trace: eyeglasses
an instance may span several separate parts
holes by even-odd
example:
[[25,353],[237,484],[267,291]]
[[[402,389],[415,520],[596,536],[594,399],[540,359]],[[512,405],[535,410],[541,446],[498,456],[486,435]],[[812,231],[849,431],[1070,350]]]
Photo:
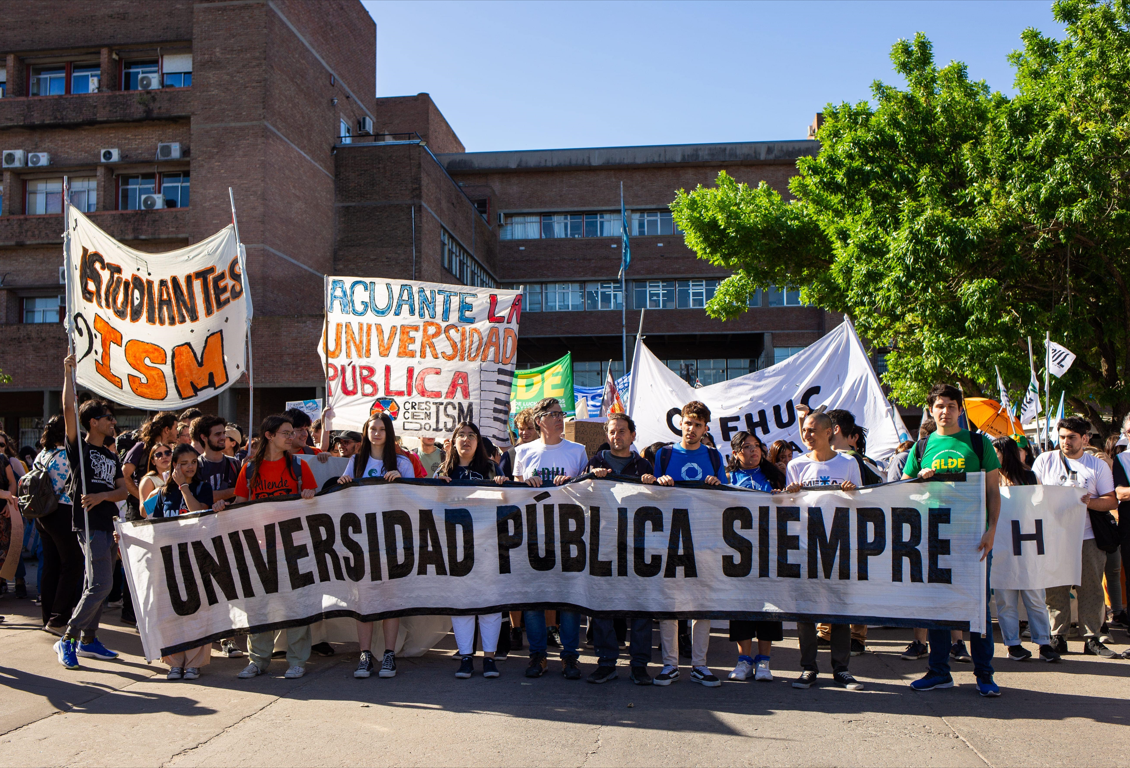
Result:
[[293,437],[295,433],[293,430],[285,432],[281,430],[276,434],[284,438],[289,439]]
[[172,455],[171,451],[164,451],[160,452],[154,453],[154,458],[162,458],[169,457]]
[[552,411],[544,413],[543,418],[564,418],[565,414],[561,411]]

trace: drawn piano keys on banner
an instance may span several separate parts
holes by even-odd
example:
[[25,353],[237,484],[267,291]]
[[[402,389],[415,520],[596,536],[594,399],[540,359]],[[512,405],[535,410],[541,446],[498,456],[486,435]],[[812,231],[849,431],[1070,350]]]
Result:
[[480,390],[478,394],[478,406],[477,423],[483,435],[490,438],[492,442],[501,449],[509,447],[511,440],[508,429],[509,420],[510,402],[514,373],[512,366],[503,366],[495,364],[485,364],[480,367]]

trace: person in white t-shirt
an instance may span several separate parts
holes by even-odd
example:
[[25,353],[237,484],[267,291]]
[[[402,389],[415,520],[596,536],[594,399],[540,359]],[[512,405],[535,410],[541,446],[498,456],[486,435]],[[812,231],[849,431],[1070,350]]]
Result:
[[[831,445],[833,426],[831,419],[824,412],[814,412],[804,419],[801,432],[802,441],[811,451],[791,459],[786,469],[786,487],[784,493],[795,493],[806,488],[853,490],[862,484],[858,462],[854,458],[837,452]],[[863,687],[848,671],[851,647],[850,625],[846,624],[832,624],[830,628],[831,655],[834,685],[851,690],[859,690]],[[802,673],[792,684],[794,688],[806,689],[814,685],[818,677],[817,654],[817,630],[814,622],[797,622]]]
[[[397,452],[393,422],[387,413],[382,412],[369,417],[362,430],[362,444],[356,455],[351,458],[338,482],[342,484],[352,483],[355,478],[365,479],[380,478],[392,482],[402,477],[415,478],[411,460],[406,456]],[[396,666],[394,653],[399,627],[399,618],[383,619],[382,624],[385,646],[379,677],[390,678],[396,676]],[[371,652],[373,628],[372,622],[358,622],[356,626],[361,655],[358,666],[354,673],[355,678],[369,678],[374,666],[374,660]]]
[[[1034,461],[1033,470],[1042,485],[1074,486],[1083,489],[1082,502],[1087,505],[1088,512],[1085,516],[1081,557],[1081,583],[1077,585],[1078,621],[1084,632],[1084,653],[1109,658],[1119,656],[1098,639],[1105,616],[1103,577],[1107,556],[1096,544],[1089,511],[1105,512],[1118,508],[1111,468],[1103,460],[1083,450],[1092,428],[1087,420],[1075,416],[1060,420],[1058,428],[1060,450],[1044,452]],[[1066,634],[1070,623],[1070,584],[1045,590],[1051,624],[1052,644],[1058,654],[1068,653]]]
[[[588,463],[587,451],[583,445],[564,439],[564,411],[556,398],[546,398],[534,407],[534,421],[540,433],[539,439],[516,447],[514,458],[514,478],[535,487],[546,485],[561,485],[582,474]],[[547,630],[544,611],[528,611],[523,612],[530,655],[530,661],[524,676],[531,678],[541,677],[547,670]],[[581,673],[578,664],[580,614],[569,611],[559,611],[558,616],[561,645],[562,674],[568,680],[580,679]]]

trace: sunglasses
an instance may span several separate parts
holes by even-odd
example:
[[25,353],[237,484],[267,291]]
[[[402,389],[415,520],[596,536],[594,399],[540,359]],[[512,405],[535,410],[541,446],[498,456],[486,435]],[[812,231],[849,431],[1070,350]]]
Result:
[[0,442],[0,449],[6,449],[7,447],[7,443],[5,442]]
[[161,452],[154,453],[154,458],[162,458],[169,457],[172,455],[171,451],[165,451]]

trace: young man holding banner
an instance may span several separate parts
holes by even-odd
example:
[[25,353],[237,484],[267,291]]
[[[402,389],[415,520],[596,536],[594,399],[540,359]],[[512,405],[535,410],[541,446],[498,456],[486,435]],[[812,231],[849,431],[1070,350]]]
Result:
[[[985,472],[985,502],[988,518],[986,528],[978,547],[983,560],[988,559],[987,569],[991,569],[991,555],[1000,508],[999,462],[991,442],[981,433],[974,434],[959,425],[963,409],[961,392],[951,384],[936,384],[926,399],[938,430],[926,439],[925,446],[920,448],[921,442],[912,449],[903,472],[904,479],[918,478],[927,479],[934,476]],[[928,633],[930,649],[928,673],[910,684],[915,691],[926,691],[954,686],[949,663],[951,633],[949,629],[930,629]],[[979,692],[982,697],[995,697],[1001,694],[993,679],[993,639],[986,598],[986,626],[989,630],[984,634],[970,633],[970,649]]]

